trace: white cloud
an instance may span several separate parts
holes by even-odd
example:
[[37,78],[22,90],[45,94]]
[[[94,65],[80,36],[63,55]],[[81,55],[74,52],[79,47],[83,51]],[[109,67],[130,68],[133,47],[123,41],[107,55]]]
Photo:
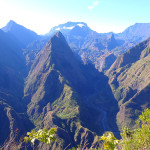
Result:
[[99,3],[99,1],[97,0],[95,0],[91,6],[88,6],[88,9],[91,10],[96,7]]
[[91,10],[95,7],[92,6],[88,6],[88,9]]
[[94,4],[95,6],[99,4],[99,1],[97,0],[93,2],[95,3]]

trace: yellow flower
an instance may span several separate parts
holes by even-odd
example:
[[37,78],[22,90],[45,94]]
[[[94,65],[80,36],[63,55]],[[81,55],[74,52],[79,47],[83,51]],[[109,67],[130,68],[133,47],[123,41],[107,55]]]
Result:
[[106,140],[107,139],[106,136],[103,135],[103,137],[102,135],[100,140]]

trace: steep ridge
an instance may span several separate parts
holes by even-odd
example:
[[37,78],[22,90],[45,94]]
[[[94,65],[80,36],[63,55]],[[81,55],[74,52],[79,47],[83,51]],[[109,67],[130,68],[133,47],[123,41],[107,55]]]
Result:
[[[83,146],[87,140],[88,144],[89,143],[87,147],[91,147],[94,143],[94,140],[97,144],[96,134],[101,135],[104,131],[106,129],[104,124],[109,124],[109,120],[112,123],[109,129],[113,130],[117,130],[115,123],[115,117],[117,109],[117,105],[114,100],[111,90],[108,84],[108,79],[101,73],[94,69],[93,65],[83,65],[81,61],[77,59],[67,43],[61,32],[57,32],[47,43],[44,47],[39,53],[34,62],[28,75],[24,92],[25,94],[24,100],[28,103],[28,109],[27,111],[29,116],[36,126],[41,128],[45,127],[49,128],[55,125],[58,129],[58,134],[60,138],[61,138],[59,144],[58,141],[50,148],[55,149],[61,149],[65,148],[69,144],[71,145],[67,148],[79,145]],[[104,119],[102,116],[105,110],[107,113]],[[63,148],[59,147],[63,144]],[[115,111],[112,113],[113,109]],[[107,104],[111,104],[111,106]]]
[[[125,53],[119,56],[118,58],[111,67],[108,72],[108,74],[109,74],[115,70],[117,70],[119,68],[124,67],[129,64],[134,63],[140,59],[142,57],[143,57],[147,56],[149,53],[149,41],[150,39],[147,40],[137,45]],[[143,56],[142,56],[142,52],[144,53]]]
[[[25,111],[25,107],[22,103],[23,92],[24,86],[24,79],[26,75],[25,62],[23,55],[20,50],[20,46],[15,39],[12,34],[3,32],[4,31],[0,30],[0,115],[0,122],[1,126],[0,131],[0,145],[3,145],[3,143],[7,144],[10,149],[14,146],[13,141],[15,143],[20,137],[30,129],[34,127],[24,112]],[[16,135],[15,131],[18,131],[18,136],[16,139]]]
[[124,31],[121,33],[117,34],[118,37],[122,39],[135,41],[138,40],[142,41],[145,40],[150,37],[150,23],[137,23],[129,27]]
[[115,34],[115,37],[121,45],[120,46],[115,48],[114,50],[113,48],[113,52],[117,55],[119,54],[119,55],[124,53],[141,42],[142,42],[148,38],[150,37],[150,23],[137,23],[135,24],[131,26],[130,26],[121,33]]
[[[26,132],[31,130],[34,126],[30,121],[25,113],[19,113],[13,109],[14,108],[7,104],[7,100],[9,101],[9,97],[7,97],[8,99],[1,99],[1,96],[0,99],[0,114],[1,112],[0,118],[0,122],[1,126],[0,131],[0,144],[2,147],[0,148],[3,148],[4,145],[5,149],[7,144],[7,149],[14,149],[18,148],[22,146],[23,140],[21,140],[26,133]],[[18,147],[18,142],[19,142],[19,146]],[[19,141],[20,140],[20,143]]]
[[14,39],[13,39],[11,34],[6,33],[0,30],[0,84],[0,90],[7,93],[7,92],[12,95],[16,95],[21,98],[23,95],[24,82],[23,78],[25,78],[26,73],[25,64],[25,60],[22,53],[21,54],[20,48],[21,47],[16,44],[17,40],[14,44]]
[[23,26],[18,24],[15,22],[11,20],[10,20],[6,26],[2,28],[3,31],[7,33],[9,32],[10,33],[16,37],[21,43],[25,47],[32,42],[38,38],[38,35],[34,32],[28,29]]
[[[131,127],[135,126],[134,125],[133,121],[134,122],[138,115],[144,108],[149,107],[148,99],[149,101],[148,93],[144,92],[148,90],[150,81],[150,76],[149,71],[150,65],[150,39],[147,40],[139,44],[124,54],[123,54],[117,58],[117,59],[111,67],[107,72],[107,74],[109,77],[109,81],[112,88],[112,90],[116,99],[119,103],[120,107],[120,111],[118,114],[118,121],[120,125],[127,124]],[[140,102],[139,96],[141,98],[139,95],[143,95],[143,97]],[[142,94],[145,93],[145,96]],[[125,117],[120,117],[123,116]],[[130,117],[133,116],[135,117]]]
[[41,48],[43,45],[43,40],[45,44],[45,38],[43,38],[43,36],[38,35],[34,32],[15,22],[11,20],[7,23],[7,25],[0,30],[4,31],[7,34],[11,35],[11,42],[13,39],[13,45],[17,45],[15,46],[19,47],[19,52],[24,55],[23,58],[24,56],[26,60],[26,64],[28,68],[28,70],[29,70],[34,59],[37,54],[41,49]]
[[[42,70],[45,72],[49,71],[47,70],[48,69],[53,69],[54,66],[54,69],[59,70],[63,77],[64,76],[67,80],[71,81],[71,83],[74,87],[78,88],[77,81],[80,81],[81,84],[78,86],[82,86],[82,84],[86,82],[86,81],[82,74],[81,75],[81,70],[79,66],[79,63],[77,63],[76,59],[73,53],[70,49],[67,43],[61,33],[62,32],[58,32],[55,36],[54,35],[48,43],[47,43],[43,49],[38,55],[32,66],[31,70],[30,71],[28,80],[31,80],[32,82],[27,82],[26,87],[30,87],[30,84],[32,84],[33,80],[41,71]],[[33,90],[29,89],[30,93]],[[49,70],[50,72],[52,70]],[[81,87],[80,90],[82,90]],[[27,89],[28,91],[28,88]]]
[[136,119],[137,121],[137,116],[141,115],[141,111],[142,113],[144,109],[149,108],[150,108],[150,84],[147,85],[147,86],[142,89],[142,90],[138,92],[130,99],[120,107],[120,110],[117,116],[118,120],[118,124],[121,126],[134,127],[135,123]]

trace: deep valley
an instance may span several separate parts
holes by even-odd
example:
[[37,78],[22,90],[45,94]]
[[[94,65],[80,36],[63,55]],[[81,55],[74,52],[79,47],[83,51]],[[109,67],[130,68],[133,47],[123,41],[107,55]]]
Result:
[[[57,139],[47,148],[53,150],[62,150],[78,146],[90,148],[98,148],[100,145],[99,138],[104,132],[109,131],[113,132],[118,139],[120,138],[120,132],[123,126],[127,126],[133,129],[136,127],[135,122],[138,117],[146,108],[150,108],[150,30],[150,23],[138,23],[128,28],[123,33],[98,33],[89,28],[87,24],[83,22],[69,22],[53,27],[46,35],[40,35],[11,20],[7,25],[0,30],[0,125],[0,149],[7,145],[7,149],[14,149],[15,145],[21,149],[25,149],[25,144],[23,139],[27,132],[44,128],[49,129],[53,127],[57,129]],[[40,143],[36,143],[37,149],[46,149],[46,145]],[[28,149],[32,149],[29,145]]]

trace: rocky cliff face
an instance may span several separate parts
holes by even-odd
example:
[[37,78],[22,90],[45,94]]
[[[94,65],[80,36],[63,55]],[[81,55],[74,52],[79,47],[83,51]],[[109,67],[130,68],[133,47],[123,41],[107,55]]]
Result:
[[[140,112],[149,105],[147,100],[149,99],[147,94],[144,92],[148,90],[148,89],[150,81],[149,78],[149,65],[150,57],[149,53],[150,47],[150,39],[147,40],[134,47],[124,54],[118,57],[117,59],[108,71],[107,73],[110,79],[110,83],[114,94],[116,99],[118,100],[120,106],[120,111],[118,115],[118,122],[122,125],[124,124],[128,124],[129,126],[133,126],[134,124],[133,123]],[[143,97],[140,102],[139,96],[141,98],[139,95],[143,95]],[[143,94],[141,93],[145,93],[145,97]],[[124,116],[123,118],[120,116]],[[120,119],[123,121],[119,121]]]
[[[87,147],[91,147],[93,144],[97,144],[96,133],[100,135],[106,129],[105,127],[111,119],[108,117],[115,117],[115,111],[112,116],[112,109],[117,110],[117,105],[114,100],[110,89],[108,84],[108,80],[103,74],[98,72],[92,65],[83,65],[81,61],[77,59],[69,47],[66,41],[61,32],[58,32],[50,39],[38,55],[35,60],[32,66],[29,74],[27,78],[25,89],[25,99],[28,103],[28,115],[37,127],[45,127],[49,128],[53,126],[58,128],[58,134],[60,138],[61,144],[65,148],[69,142],[71,143],[70,147],[79,145],[80,143],[83,147],[87,139],[88,143],[89,143]],[[114,121],[112,121],[112,126],[108,128],[110,128],[113,130],[117,130]],[[52,146],[52,149],[55,149],[58,141]],[[100,120],[103,119],[102,114],[105,114],[104,122]],[[107,105],[111,103],[111,110]],[[69,136],[67,138],[63,134]]]
[[[0,118],[0,122],[1,126],[0,131],[0,145],[7,144],[8,148],[12,149],[14,145],[15,142],[24,134],[29,130],[35,126],[29,121],[29,120],[26,114],[25,113],[25,107],[21,100],[22,100],[23,95],[24,83],[24,78],[26,77],[25,60],[20,50],[20,44],[14,39],[12,35],[4,32],[0,30],[0,114],[1,112]],[[18,132],[16,137],[16,131]]]
[[7,149],[15,149],[20,148],[24,141],[23,140],[25,134],[33,128],[34,128],[34,126],[29,120],[27,115],[19,113],[16,111],[11,106],[7,104],[7,100],[9,101],[10,97],[6,97],[9,99],[5,99],[6,100],[0,98],[0,110],[1,114],[0,119],[1,126],[0,131],[0,144],[1,146],[6,148],[7,146]]

